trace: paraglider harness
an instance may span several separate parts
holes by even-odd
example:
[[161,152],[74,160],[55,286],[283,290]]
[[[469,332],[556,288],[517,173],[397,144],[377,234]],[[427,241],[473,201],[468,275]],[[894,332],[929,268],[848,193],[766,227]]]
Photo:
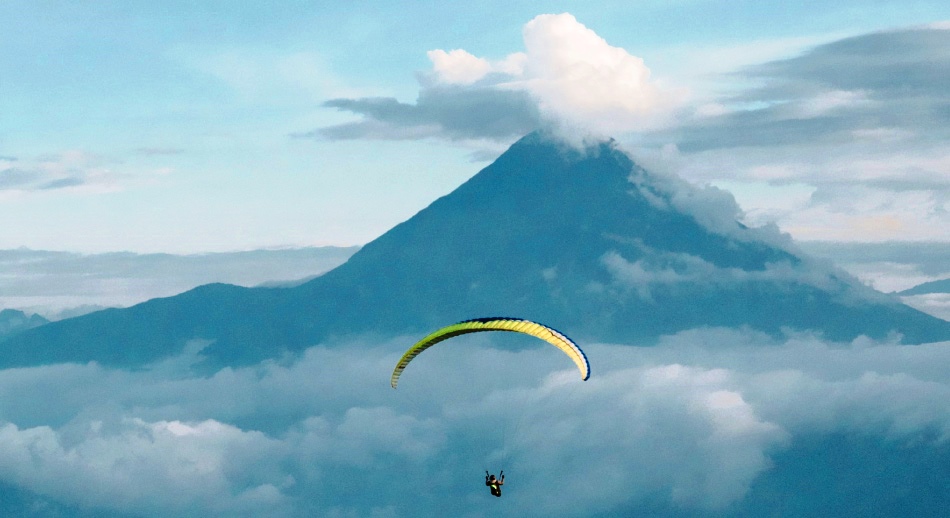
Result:
[[490,491],[493,496],[500,497],[501,495],[501,487],[504,483],[504,472],[500,470],[500,479],[497,479],[486,470],[485,485],[490,487]]

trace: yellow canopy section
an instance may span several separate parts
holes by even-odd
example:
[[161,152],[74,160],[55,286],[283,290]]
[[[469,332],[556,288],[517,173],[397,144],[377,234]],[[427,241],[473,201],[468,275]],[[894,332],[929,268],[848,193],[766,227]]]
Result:
[[493,317],[468,320],[444,327],[428,335],[408,349],[396,365],[391,378],[391,385],[395,389],[402,371],[418,355],[433,345],[453,337],[470,333],[489,331],[504,331],[524,333],[544,340],[556,347],[569,356],[574,362],[580,371],[583,380],[587,380],[591,371],[585,354],[571,339],[554,329],[533,321],[515,318]]

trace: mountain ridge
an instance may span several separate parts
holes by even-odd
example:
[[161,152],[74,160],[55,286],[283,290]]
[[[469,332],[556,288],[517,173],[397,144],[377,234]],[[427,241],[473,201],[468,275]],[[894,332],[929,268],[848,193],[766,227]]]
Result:
[[17,333],[47,324],[49,321],[39,314],[35,314],[28,315],[23,311],[12,309],[2,309],[0,312],[0,340],[13,335]]
[[950,293],[950,278],[925,282],[912,287],[908,289],[896,292],[896,295],[903,296],[921,295],[943,293]]
[[[304,284],[288,288],[246,288],[214,284],[120,310],[108,310],[45,325],[0,342],[0,365],[23,365],[60,361],[99,361],[107,364],[138,365],[179,353],[191,338],[214,341],[202,353],[219,365],[248,364],[346,336],[415,333],[457,321],[490,314],[503,314],[538,320],[563,330],[576,339],[645,344],[663,334],[704,326],[746,326],[775,334],[791,329],[813,329],[835,340],[849,340],[861,334],[880,338],[897,331],[909,344],[950,338],[950,324],[898,303],[850,279],[843,272],[818,270],[810,261],[761,237],[761,231],[735,223],[715,232],[702,224],[703,192],[645,171],[609,140],[579,150],[534,132],[518,141],[497,160],[454,190],[366,245],[338,267]],[[698,199],[699,218],[682,207],[691,199]]]

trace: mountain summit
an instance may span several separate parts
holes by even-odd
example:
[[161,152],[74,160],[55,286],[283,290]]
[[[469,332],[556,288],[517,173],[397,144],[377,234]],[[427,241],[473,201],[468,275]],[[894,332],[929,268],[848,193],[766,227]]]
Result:
[[217,364],[249,363],[346,335],[416,333],[477,316],[509,315],[546,322],[576,338],[646,345],[659,335],[702,326],[745,326],[777,335],[787,329],[814,330],[832,339],[849,340],[860,335],[879,337],[898,332],[908,344],[950,339],[950,324],[915,310],[870,289],[845,274],[800,255],[778,233],[744,227],[735,221],[734,202],[720,190],[695,188],[678,179],[646,172],[609,141],[579,150],[534,133],[523,138],[467,182],[370,243],[337,268],[302,285],[290,288],[244,288],[220,284],[203,286],[174,297],[152,300],[127,309],[111,309],[46,325],[14,336],[1,345],[0,366],[95,360],[107,364],[138,365],[180,352],[190,339],[213,340],[203,353]]

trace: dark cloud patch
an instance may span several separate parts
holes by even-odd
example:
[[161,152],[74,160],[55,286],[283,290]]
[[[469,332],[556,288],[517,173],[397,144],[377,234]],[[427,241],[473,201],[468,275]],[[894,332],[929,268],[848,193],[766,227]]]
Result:
[[82,185],[86,183],[84,179],[79,177],[69,177],[57,179],[46,183],[39,187],[42,190],[50,190],[71,187]]
[[856,122],[854,117],[831,116],[818,118],[800,119],[787,118],[783,113],[785,106],[746,111],[742,111],[721,116],[706,125],[688,127],[682,131],[677,146],[682,151],[688,153],[697,152],[724,147],[774,147],[794,143],[851,139],[850,134]]
[[863,183],[868,186],[875,187],[890,191],[935,191],[944,198],[950,197],[950,178],[944,177],[935,177],[927,175],[922,175],[919,177],[911,177],[903,179],[893,178],[870,179]]
[[7,160],[8,164],[0,164],[0,190],[39,191],[60,189],[88,184],[87,179],[95,169],[91,156],[80,153],[68,153],[63,155],[44,156],[25,162]]
[[475,139],[506,140],[526,134],[539,127],[541,119],[536,103],[527,92],[479,86],[471,87],[438,85],[423,87],[415,104],[402,103],[392,98],[335,99],[325,102],[324,106],[354,113],[364,118],[360,121],[332,126],[296,135],[303,137],[316,137],[334,140],[369,139],[398,140],[438,137],[454,140]]
[[744,71],[747,77],[765,80],[768,84],[747,96],[753,99],[787,98],[825,90],[868,90],[874,98],[904,98],[920,96],[948,99],[950,94],[945,86],[950,83],[950,30],[930,29],[907,29],[860,35],[819,46],[800,56],[759,65]]
[[744,69],[734,74],[743,80],[756,82],[758,86],[720,100],[725,105],[755,107],[694,121],[663,136],[677,142],[680,149],[687,152],[736,147],[771,147],[818,143],[831,144],[855,141],[861,133],[884,129],[905,131],[919,144],[938,144],[946,141],[950,127],[950,92],[945,85],[950,84],[950,31],[926,28],[873,33],[848,38],[816,47],[797,57],[770,62]]
[[77,186],[87,183],[82,177],[76,176],[71,176],[59,178],[49,179],[49,175],[39,171],[15,168],[12,168],[0,171],[0,190],[14,189],[23,190],[52,190]]
[[7,168],[9,169],[0,170],[0,190],[8,189],[21,188],[34,182],[37,178],[38,174],[32,171],[16,168]]
[[[55,153],[45,153],[13,160],[0,158],[0,190],[13,190],[38,193],[51,190],[76,188],[75,193],[83,195],[111,192],[133,186],[150,185],[158,175],[169,173],[170,168],[147,168],[128,164],[121,159],[100,155],[81,149],[73,149]],[[141,148],[130,153],[145,155],[170,155],[182,152],[175,149]]]

